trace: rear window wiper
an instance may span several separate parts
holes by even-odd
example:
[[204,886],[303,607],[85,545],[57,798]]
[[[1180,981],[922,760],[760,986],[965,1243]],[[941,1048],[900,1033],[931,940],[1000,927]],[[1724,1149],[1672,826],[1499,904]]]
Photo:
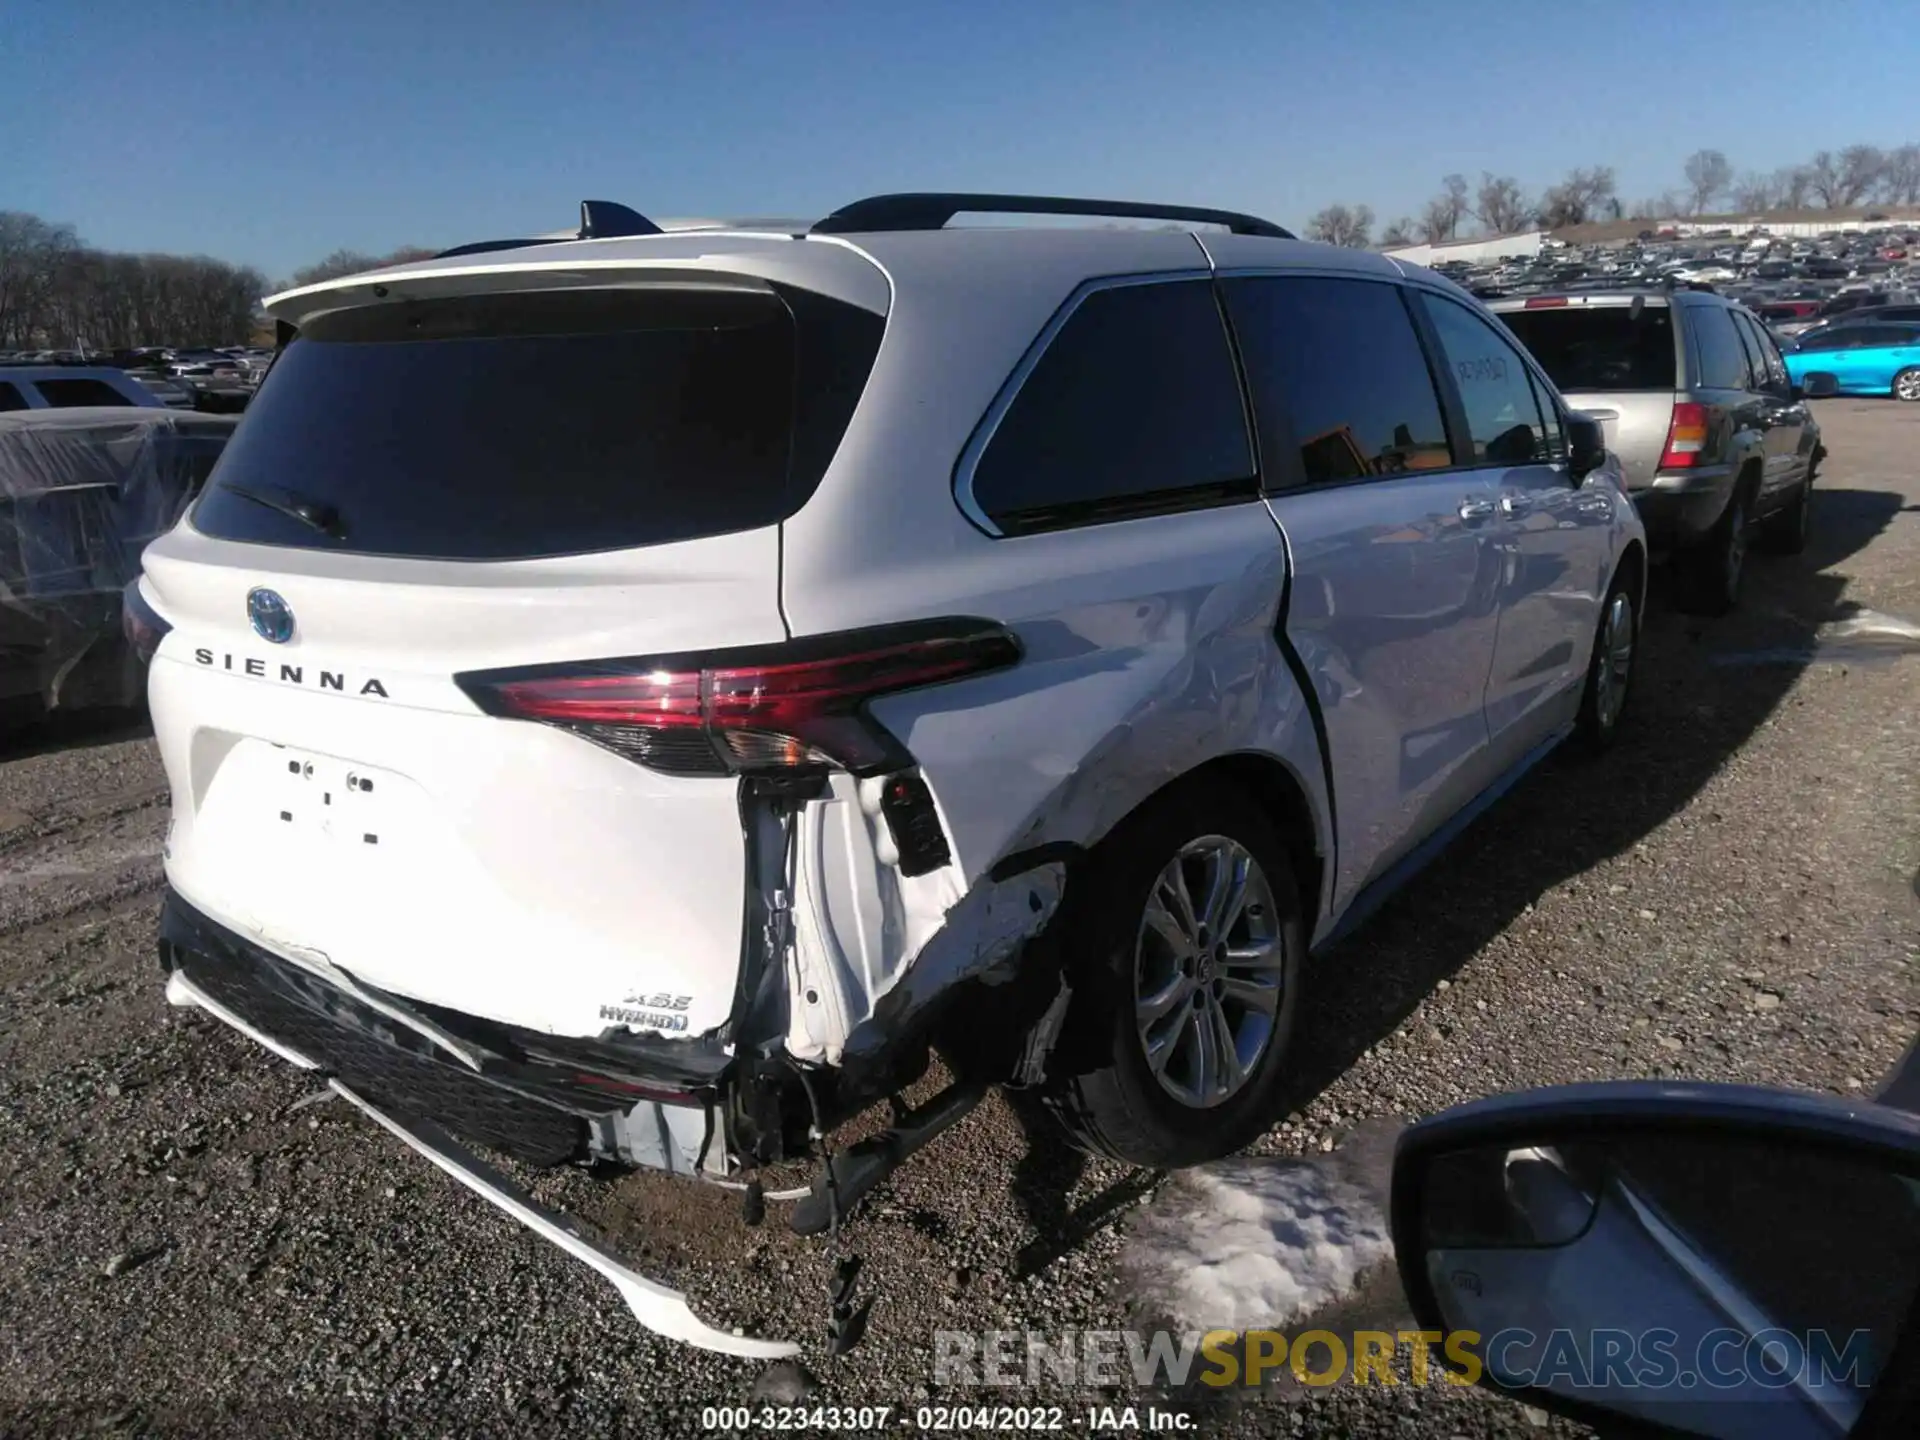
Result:
[[221,490],[286,515],[335,540],[345,539],[345,531],[336,509],[330,504],[309,499],[290,492],[273,493],[228,483],[220,486]]

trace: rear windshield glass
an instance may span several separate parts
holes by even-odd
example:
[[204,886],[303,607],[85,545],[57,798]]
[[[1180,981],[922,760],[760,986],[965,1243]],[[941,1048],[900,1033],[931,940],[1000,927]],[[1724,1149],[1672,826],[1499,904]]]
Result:
[[1561,391],[1672,390],[1676,382],[1676,363],[1670,308],[1648,304],[1637,312],[1630,306],[1574,307],[1503,312],[1499,316],[1533,355]]
[[250,542],[423,558],[498,560],[630,548],[763,527],[784,520],[805,502],[835,450],[870,370],[884,323],[878,316],[800,291],[653,288],[539,292],[374,306],[334,313],[310,324],[280,355],[215,471],[192,521],[206,535]]

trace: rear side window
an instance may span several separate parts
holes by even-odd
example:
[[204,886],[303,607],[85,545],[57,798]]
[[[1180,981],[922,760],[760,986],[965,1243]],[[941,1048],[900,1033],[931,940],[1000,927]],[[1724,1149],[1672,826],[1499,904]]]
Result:
[[1671,391],[1676,385],[1676,363],[1671,311],[1666,305],[1629,306],[1574,306],[1500,312],[1498,317],[1532,355],[1562,392],[1650,390]]
[[[282,350],[214,472],[192,521],[205,534],[239,541],[421,558],[503,560],[632,548],[764,527],[788,518],[810,495],[836,449],[870,371],[885,322],[872,314],[797,290],[637,288],[532,292],[364,307],[320,317]],[[329,518],[322,530],[282,512],[288,507]]]
[[106,382],[87,377],[41,379],[34,382],[44,400],[52,407],[112,406],[120,407],[134,406],[135,402]]
[[1398,287],[1382,283],[1311,277],[1263,277],[1229,280],[1223,289],[1244,360],[1270,485],[1290,483],[1291,471],[1276,451],[1280,445],[1297,446],[1305,482],[1327,484],[1451,465],[1450,447],[1434,379]]
[[1743,390],[1748,388],[1747,360],[1732,323],[1730,313],[1718,306],[1707,305],[1692,307],[1689,319],[1700,368],[1694,382],[1704,388]]
[[1789,382],[1783,361],[1771,338],[1758,320],[1751,315],[1736,313],[1735,319],[1756,360],[1755,377],[1763,377],[1766,385],[1777,388],[1785,387]]
[[1219,307],[1209,281],[1117,285],[1087,294],[1052,339],[1008,406],[974,467],[971,496],[981,511],[1009,534],[1195,507],[1256,494],[1255,469],[1239,387]]
[[30,407],[25,397],[17,387],[11,384],[0,383],[0,412],[23,410]]
[[1447,366],[1460,398],[1468,430],[1461,462],[1473,465],[1520,465],[1551,460],[1554,451],[1528,366],[1508,334],[1458,303],[1436,296],[1421,296],[1432,319]]

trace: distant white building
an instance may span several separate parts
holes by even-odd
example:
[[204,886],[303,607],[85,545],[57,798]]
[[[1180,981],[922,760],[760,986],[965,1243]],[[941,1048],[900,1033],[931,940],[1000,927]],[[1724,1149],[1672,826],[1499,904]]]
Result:
[[1684,237],[1715,231],[1730,231],[1737,235],[1744,235],[1756,230],[1768,235],[1795,238],[1807,238],[1834,232],[1878,231],[1891,228],[1906,229],[1920,222],[1914,218],[1897,217],[1874,221],[1856,219],[1783,222],[1755,218],[1709,221],[1680,221],[1646,222],[1654,230],[1673,229]]
[[1544,232],[1533,231],[1511,235],[1386,248],[1383,253],[1395,259],[1425,266],[1448,260],[1476,262],[1509,258],[1527,258],[1540,254]]

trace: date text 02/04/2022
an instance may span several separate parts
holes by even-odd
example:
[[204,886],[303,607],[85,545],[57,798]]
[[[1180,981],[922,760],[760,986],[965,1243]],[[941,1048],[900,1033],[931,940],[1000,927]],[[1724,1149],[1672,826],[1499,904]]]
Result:
[[1059,1405],[1021,1406],[922,1405],[910,1410],[892,1406],[708,1406],[702,1413],[702,1429],[717,1432],[784,1431],[857,1432],[904,1428],[923,1433],[967,1433],[981,1431],[1074,1431],[1102,1436],[1132,1433],[1177,1433],[1193,1429],[1194,1418],[1184,1411],[1156,1407],[1100,1406],[1074,1410]]

